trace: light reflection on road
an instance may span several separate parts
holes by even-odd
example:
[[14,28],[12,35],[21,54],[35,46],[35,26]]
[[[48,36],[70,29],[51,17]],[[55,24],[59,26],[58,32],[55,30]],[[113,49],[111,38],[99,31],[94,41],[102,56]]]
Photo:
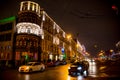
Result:
[[96,62],[89,62],[90,66],[89,67],[89,76],[94,77],[107,77],[109,76],[105,73],[99,73],[98,75],[98,71],[101,70],[103,70],[107,67],[105,66],[98,67],[100,68],[98,70],[97,67]]
[[25,80],[30,80],[30,75],[27,74],[25,77]]
[[[107,70],[105,69],[108,68],[108,67],[100,65],[96,64],[98,63],[93,62],[89,62],[89,72],[88,76],[83,75],[79,74],[78,75],[80,76],[75,75],[71,76],[72,75],[69,75],[68,71],[68,67],[70,66],[69,62],[67,65],[62,65],[54,67],[50,67],[46,68],[47,69],[43,72],[35,72],[28,74],[30,73],[20,73],[16,70],[8,70],[7,72],[7,70],[3,72],[1,72],[0,76],[1,76],[0,80],[102,80],[99,78],[105,78],[104,80],[108,78],[119,77],[119,71],[117,74],[111,73],[113,74],[109,73],[107,73],[103,70]],[[116,67],[113,67],[114,70]],[[118,68],[119,70],[119,67]]]
[[18,74],[18,78],[24,80],[30,80],[30,74]]
[[78,75],[77,80],[83,80],[83,76],[79,76]]
[[[55,79],[60,80],[87,80],[87,78],[85,78],[85,74],[83,75],[80,74],[79,76],[72,76],[68,74],[68,67],[71,65],[69,64],[68,64],[64,66],[61,66],[49,68],[49,70],[44,71],[46,72],[40,73],[26,74],[22,74],[24,75],[20,74],[18,76],[19,78],[25,80],[29,80],[36,79],[35,76],[39,76],[39,78],[42,78],[40,79],[45,80],[48,76],[49,78],[49,80],[53,80],[51,79],[57,80]],[[89,73],[88,77],[97,77],[97,70],[96,63],[94,62],[89,62]],[[51,74],[48,74],[52,72],[55,72]],[[54,78],[55,77],[57,78]]]
[[96,73],[97,75],[97,67],[95,62],[93,61],[94,62],[89,62],[89,76],[96,77],[97,77]]
[[[89,68],[88,72],[89,70],[89,75],[87,76],[94,77],[98,77],[97,74],[97,66],[95,62],[93,61],[94,62],[89,61]],[[69,75],[67,80],[88,80],[86,79],[85,79],[84,75],[80,75],[75,77],[70,76]]]

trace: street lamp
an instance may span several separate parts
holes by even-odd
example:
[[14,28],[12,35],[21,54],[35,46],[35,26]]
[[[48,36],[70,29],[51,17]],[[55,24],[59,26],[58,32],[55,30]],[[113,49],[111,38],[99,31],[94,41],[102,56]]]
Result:
[[67,39],[70,40],[72,36],[71,35],[70,33],[68,36],[67,34]]

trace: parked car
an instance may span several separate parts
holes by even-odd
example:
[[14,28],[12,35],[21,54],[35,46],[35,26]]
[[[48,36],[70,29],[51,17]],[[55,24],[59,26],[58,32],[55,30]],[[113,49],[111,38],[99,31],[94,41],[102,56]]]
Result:
[[48,60],[47,62],[47,66],[50,67],[52,67],[60,65],[60,60]]
[[64,60],[62,60],[61,62],[60,60],[60,65],[66,65],[68,63]]
[[19,67],[18,71],[21,72],[27,72],[40,71],[44,71],[45,69],[45,65],[43,63],[39,62],[29,62],[25,65],[23,65]]
[[51,67],[55,66],[54,63],[51,59],[49,59],[46,64],[47,67]]
[[76,62],[72,63],[68,69],[69,74],[72,75],[78,75],[79,74],[83,75],[85,72],[86,76],[88,74],[89,62],[87,61],[79,61],[81,62]]
[[57,61],[53,61],[54,66],[56,66],[60,65],[60,61],[58,59]]
[[55,66],[53,62],[51,61],[49,61],[46,63],[47,67],[51,67]]

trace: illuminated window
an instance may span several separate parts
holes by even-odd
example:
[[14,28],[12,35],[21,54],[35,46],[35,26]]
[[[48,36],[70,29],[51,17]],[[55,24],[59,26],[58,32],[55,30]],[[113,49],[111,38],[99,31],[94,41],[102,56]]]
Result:
[[43,11],[43,17],[42,18],[44,22],[45,20],[45,13]]
[[32,11],[34,11],[35,7],[33,3],[32,7]]
[[10,59],[10,54],[8,54],[10,53],[6,54],[6,58],[9,59]]
[[28,34],[30,34],[30,28],[28,28],[27,31]]
[[19,45],[19,41],[17,40],[16,42],[16,46],[18,46]]
[[17,27],[17,31],[18,35],[19,33],[23,33],[34,34],[41,36],[39,35],[43,36],[44,35],[43,30],[44,29],[41,29],[39,25],[32,23],[26,22],[28,23],[23,22],[21,23],[19,23],[15,26]]
[[34,10],[36,13],[36,5],[34,3]]
[[0,55],[0,59],[4,59],[4,53],[1,53]]
[[27,10],[27,8],[28,4],[26,2],[24,3],[23,4],[22,10]]
[[32,7],[33,3],[30,3],[30,10],[32,10]]
[[24,41],[24,46],[26,46],[26,41]]
[[22,41],[18,41],[20,42],[20,46],[22,46]]
[[63,32],[63,36],[65,39],[65,32]]

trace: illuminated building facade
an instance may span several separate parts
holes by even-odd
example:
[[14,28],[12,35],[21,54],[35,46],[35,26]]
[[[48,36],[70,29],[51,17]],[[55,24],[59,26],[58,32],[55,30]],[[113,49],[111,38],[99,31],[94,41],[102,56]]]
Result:
[[40,7],[37,3],[29,1],[23,1],[22,3],[21,1],[20,7],[20,11],[18,13],[18,22],[16,26],[17,33],[16,34],[16,43],[15,48],[16,46],[15,53],[15,60],[19,62],[20,61],[22,62],[20,63],[31,61],[41,61],[41,39],[43,32],[43,30],[40,23],[41,23],[40,16]]
[[11,62],[14,58],[14,44],[13,46],[15,39],[14,41],[15,32],[16,18],[15,16],[7,18],[6,18],[2,20],[0,20],[0,66],[2,64],[6,64],[7,61],[7,64],[9,60],[11,64],[13,62]]
[[[70,41],[67,37],[68,36],[61,28],[61,27],[56,24],[54,20],[50,18],[46,12],[42,9],[40,7],[37,3],[29,1],[24,1],[20,3],[20,10],[18,13],[17,20],[15,17],[13,20],[7,21],[8,22],[3,24],[6,25],[11,22],[12,25],[9,31],[9,27],[7,31],[6,31],[3,29],[4,32],[0,32],[0,45],[0,49],[2,49],[0,53],[0,59],[3,60],[12,60],[14,61],[16,65],[21,64],[25,63],[23,62],[34,61],[45,61],[45,62],[49,59],[54,60],[58,60],[68,59],[74,57],[76,57],[76,54],[79,53],[76,48],[77,42],[73,39],[71,37]],[[5,42],[1,42],[4,40],[2,39],[1,38],[3,36],[9,40],[5,40]],[[4,46],[8,49],[9,49],[7,53],[7,51],[3,49],[3,45]],[[3,26],[1,23],[0,28],[0,30],[2,30],[1,27]],[[7,57],[3,59],[3,55]],[[3,50],[4,52],[4,53],[2,52]],[[8,36],[7,38],[5,37]],[[7,34],[8,33],[10,34]],[[5,35],[2,35],[3,34]]]

